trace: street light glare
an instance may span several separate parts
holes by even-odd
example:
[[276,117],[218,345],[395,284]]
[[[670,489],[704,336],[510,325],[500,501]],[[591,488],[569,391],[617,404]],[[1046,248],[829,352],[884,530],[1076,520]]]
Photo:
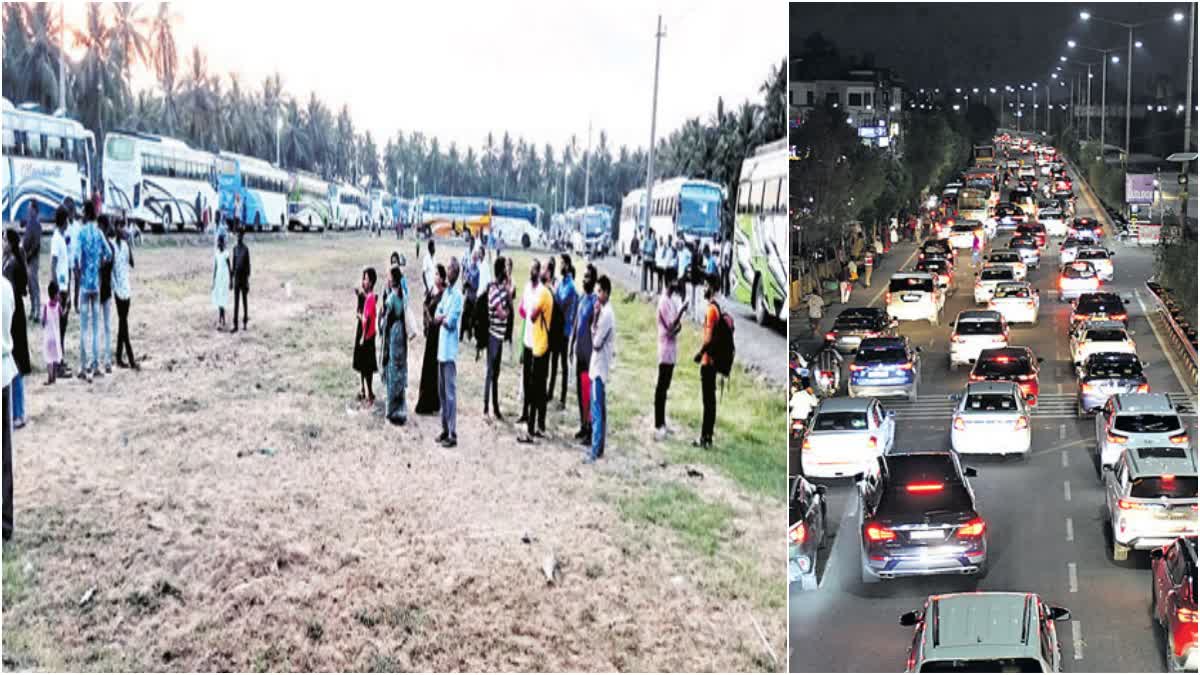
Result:
[[1091,17],[1090,13],[1086,11],[1082,11],[1079,15],[1082,20],[1086,21],[1090,19]]
[[1074,48],[1077,46],[1077,42],[1073,40],[1068,40],[1067,44],[1069,48]]
[[1111,57],[1111,62],[1117,65],[1120,61],[1119,56],[1115,55]]
[[1142,48],[1144,43],[1140,40],[1134,42],[1135,49],[1136,48]]
[[1060,62],[1066,62],[1067,60],[1068,59],[1064,56],[1060,56]]
[[1052,79],[1056,79],[1058,78],[1058,74],[1056,73],[1052,73],[1051,76]]
[[1184,17],[1183,13],[1181,12],[1175,12],[1172,17],[1175,22],[1179,22],[1183,21]]

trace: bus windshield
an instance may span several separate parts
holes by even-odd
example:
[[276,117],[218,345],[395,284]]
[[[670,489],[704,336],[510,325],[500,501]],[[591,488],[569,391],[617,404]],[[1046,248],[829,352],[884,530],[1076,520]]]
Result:
[[606,214],[587,214],[584,219],[584,228],[586,236],[599,236],[607,233],[609,224]]
[[977,189],[964,188],[959,191],[958,196],[958,205],[959,209],[967,209],[974,210],[986,208],[988,204],[988,196],[987,192]]
[[111,160],[123,162],[132,161],[134,146],[132,139],[116,136],[110,136],[107,142],[106,153]]
[[683,185],[680,190],[680,204],[678,220],[678,227],[681,233],[700,236],[713,236],[719,230],[721,193],[718,187],[699,185]]
[[237,165],[234,160],[227,158],[218,158],[217,163],[218,173],[222,176],[232,176],[237,174]]

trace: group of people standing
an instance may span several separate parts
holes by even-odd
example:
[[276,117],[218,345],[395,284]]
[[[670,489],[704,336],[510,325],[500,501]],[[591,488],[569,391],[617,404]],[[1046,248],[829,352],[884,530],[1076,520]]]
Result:
[[[730,294],[733,249],[731,238],[718,236],[712,246],[694,241],[688,241],[684,236],[676,239],[669,235],[664,238],[648,234],[639,242],[635,234],[632,246],[635,258],[639,258],[642,270],[641,292],[660,293],[677,281],[684,284],[684,295],[689,299],[692,306],[696,308],[695,295],[697,290],[712,282],[722,295]],[[692,317],[697,321],[702,318],[697,314]]]

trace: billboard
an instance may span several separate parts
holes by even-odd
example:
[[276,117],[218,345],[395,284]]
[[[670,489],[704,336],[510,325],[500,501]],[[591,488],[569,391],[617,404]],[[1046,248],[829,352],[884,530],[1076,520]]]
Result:
[[1125,189],[1127,204],[1152,204],[1154,200],[1154,194],[1155,190],[1153,174],[1126,174]]

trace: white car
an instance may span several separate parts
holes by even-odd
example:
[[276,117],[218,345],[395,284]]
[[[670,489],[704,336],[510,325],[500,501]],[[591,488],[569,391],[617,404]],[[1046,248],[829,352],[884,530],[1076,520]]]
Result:
[[1107,519],[1112,531],[1112,554],[1115,561],[1124,561],[1131,550],[1148,550],[1161,547],[1183,536],[1195,536],[1197,532],[1197,467],[1195,451],[1187,446],[1137,447],[1125,449],[1113,466],[1104,470]]
[[960,365],[971,365],[978,358],[981,351],[985,349],[1008,347],[1009,341],[1009,331],[1007,322],[999,312],[988,310],[967,310],[959,313],[954,323],[950,337],[950,365],[952,369]]
[[952,418],[951,435],[952,448],[961,455],[972,454],[990,454],[1027,456],[1031,446],[1030,412],[1017,384],[997,381],[968,383],[965,393],[950,397],[958,402]]
[[1058,297],[1060,301],[1074,300],[1084,293],[1098,290],[1101,284],[1099,277],[1091,263],[1079,260],[1063,265],[1057,282],[1058,288]]
[[1040,209],[1038,220],[1046,229],[1047,236],[1052,237],[1065,237],[1067,230],[1067,219],[1060,209],[1054,208],[1047,208],[1045,209]]
[[877,463],[879,457],[891,450],[895,439],[895,413],[884,409],[877,398],[863,398],[838,397],[823,400],[817,407],[802,443],[800,460],[804,475],[809,479],[844,477],[871,470]]
[[1187,447],[1190,443],[1189,434],[1176,408],[1167,395],[1162,393],[1113,394],[1094,418],[1097,449],[1102,466],[1112,466],[1126,447]]
[[1086,246],[1078,249],[1074,260],[1090,262],[1095,269],[1099,278],[1103,281],[1112,281],[1114,274],[1114,266],[1112,260],[1112,252],[1104,248],[1097,246]]
[[1082,240],[1075,237],[1069,236],[1059,243],[1060,249],[1059,256],[1061,265],[1066,265],[1075,261],[1080,248],[1087,246],[1094,245],[1088,240]]
[[984,258],[985,263],[996,263],[1009,265],[1013,270],[1017,281],[1022,281],[1026,279],[1028,269],[1025,263],[1021,259],[1020,254],[1015,251],[1001,249],[992,251],[986,254]]
[[1082,323],[1070,336],[1070,350],[1072,361],[1079,368],[1093,353],[1120,353],[1137,354],[1136,344],[1121,321],[1089,321]]
[[1006,282],[996,286],[986,308],[1001,314],[1009,324],[1016,323],[1025,323],[1037,325],[1040,306],[1040,295],[1037,289],[1027,282]]
[[925,320],[935,326],[939,321],[940,313],[944,304],[944,296],[932,274],[921,272],[901,272],[892,276],[885,297],[886,311],[891,318],[904,321]]
[[998,263],[989,263],[984,265],[976,279],[974,287],[974,300],[976,304],[985,304],[990,300],[997,285],[1004,282],[1017,281],[1016,273],[1010,265]]
[[952,248],[972,250],[975,236],[978,235],[982,241],[985,237],[985,230],[981,222],[973,221],[961,221],[952,226],[949,233],[948,240]]

